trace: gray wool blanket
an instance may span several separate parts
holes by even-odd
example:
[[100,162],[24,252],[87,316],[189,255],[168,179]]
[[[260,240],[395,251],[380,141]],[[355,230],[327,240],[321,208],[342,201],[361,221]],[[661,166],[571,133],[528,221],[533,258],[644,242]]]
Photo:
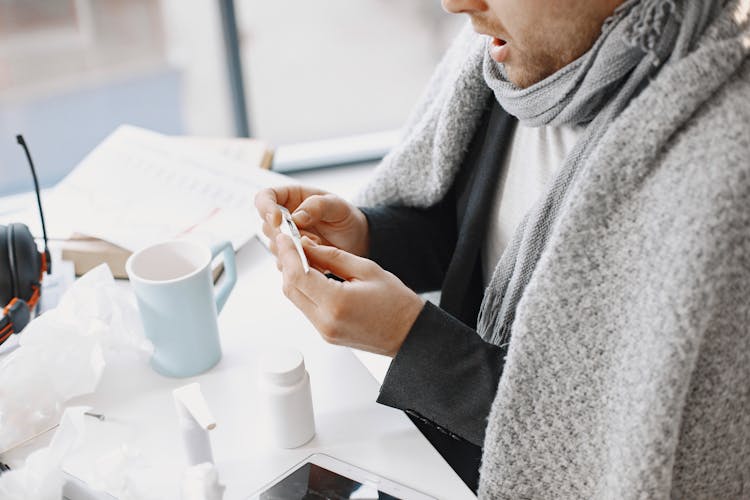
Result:
[[[507,360],[488,422],[480,481],[480,498],[750,498],[750,61],[750,0],[727,1],[681,57],[669,60],[611,122],[579,164],[550,223],[546,240],[515,305]],[[385,159],[360,197],[360,203],[429,206],[441,199],[451,184],[481,113],[492,94],[483,76],[484,39],[464,31],[442,61],[421,104],[408,122],[403,142]],[[502,296],[503,285],[493,279],[485,294]],[[491,329],[479,332],[489,341],[500,341]]]

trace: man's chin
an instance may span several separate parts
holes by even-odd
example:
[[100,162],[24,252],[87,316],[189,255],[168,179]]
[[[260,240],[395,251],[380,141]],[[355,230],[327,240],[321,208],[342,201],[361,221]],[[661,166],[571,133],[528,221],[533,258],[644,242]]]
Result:
[[514,84],[517,88],[526,88],[536,83],[530,76],[527,72],[520,69],[515,65],[505,63],[504,67],[506,76],[510,82]]
[[554,73],[554,71],[544,71],[539,68],[532,69],[518,66],[517,64],[509,63],[505,63],[504,66],[505,74],[509,81],[519,88],[524,89],[529,87],[543,80]]

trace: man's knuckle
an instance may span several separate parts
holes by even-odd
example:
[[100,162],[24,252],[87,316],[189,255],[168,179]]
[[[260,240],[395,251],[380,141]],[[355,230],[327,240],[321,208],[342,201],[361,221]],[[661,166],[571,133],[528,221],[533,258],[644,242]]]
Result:
[[340,249],[335,247],[331,247],[330,250],[330,258],[333,260],[340,260],[344,257],[344,252]]
[[347,317],[348,311],[347,305],[344,303],[336,302],[330,306],[329,310],[329,314],[331,319],[334,323],[338,323],[342,321]]
[[305,201],[302,207],[310,216],[314,218],[318,218],[321,214],[322,208],[322,204],[320,195],[310,195]]
[[380,268],[379,264],[378,266],[374,261],[368,259],[364,259],[362,265],[363,269],[366,273],[371,274],[377,272]]
[[296,267],[291,267],[291,266],[287,268],[285,281],[289,282],[290,284],[298,282],[300,279],[302,274],[300,270]]
[[328,318],[322,318],[318,326],[318,330],[321,336],[326,342],[330,342],[330,340],[333,336],[335,328],[335,324]]
[[333,344],[339,344],[341,340],[340,330],[338,326],[333,322],[328,322],[325,326],[321,334],[326,342]]
[[333,343],[332,338],[329,332],[329,330],[323,329],[321,329],[320,332],[321,337],[325,342],[329,343]]
[[342,345],[345,343],[338,337],[334,337],[327,341],[329,343],[333,345]]
[[270,203],[274,201],[275,197],[275,191],[270,188],[266,188],[261,190],[255,195],[254,199],[255,203],[259,208],[267,206]]

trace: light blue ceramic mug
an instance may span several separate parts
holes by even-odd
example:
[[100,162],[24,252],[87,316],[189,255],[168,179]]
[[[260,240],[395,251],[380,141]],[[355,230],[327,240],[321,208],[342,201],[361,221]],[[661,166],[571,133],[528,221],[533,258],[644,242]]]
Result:
[[[224,242],[211,248],[186,240],[177,240],[156,244],[134,253],[126,262],[126,270],[135,293],[146,337],[152,341],[155,349],[150,363],[157,372],[172,377],[186,377],[199,374],[213,367],[221,359],[221,354],[217,318],[236,282],[237,275],[233,248],[230,242]],[[224,274],[216,288],[212,281],[211,263],[219,254],[223,254],[224,264]]]

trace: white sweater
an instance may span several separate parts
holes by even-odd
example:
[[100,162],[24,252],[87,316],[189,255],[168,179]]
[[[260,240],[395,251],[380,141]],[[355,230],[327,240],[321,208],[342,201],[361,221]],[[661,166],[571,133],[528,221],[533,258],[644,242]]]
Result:
[[553,175],[577,141],[584,128],[570,126],[552,127],[554,126],[530,127],[519,124],[516,128],[503,163],[500,179],[490,215],[491,219],[486,238],[482,248],[482,270],[485,287],[489,281],[500,257],[520,221],[544,190]]

